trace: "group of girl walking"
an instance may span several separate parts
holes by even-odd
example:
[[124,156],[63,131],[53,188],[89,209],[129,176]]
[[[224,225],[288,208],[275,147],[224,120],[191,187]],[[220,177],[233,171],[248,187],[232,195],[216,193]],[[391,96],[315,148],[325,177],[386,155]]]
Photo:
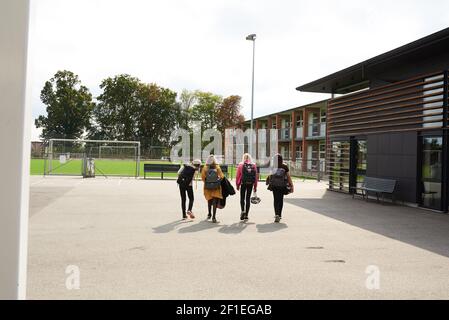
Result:
[[[235,193],[235,191],[223,173],[214,155],[210,155],[207,160],[205,165],[201,168],[201,160],[195,160],[188,164],[183,165],[179,170],[177,182],[179,186],[181,199],[182,219],[194,219],[195,216],[192,211],[194,200],[193,184],[195,175],[201,173],[201,178],[204,184],[203,190],[204,196],[208,203],[208,212],[207,219],[217,224],[216,214],[218,208],[224,208],[226,201],[226,197]],[[252,160],[250,155],[246,153],[237,167],[236,182],[237,191],[240,191],[240,204],[241,208],[240,221],[247,221],[249,217],[251,202],[256,203],[261,201],[256,195],[258,186],[259,176],[256,164]],[[272,191],[273,195],[274,210],[276,223],[280,222],[282,214],[284,195],[292,193],[294,189],[288,166],[283,163],[283,159],[280,154],[276,154],[273,159],[275,167],[267,179],[268,190]],[[189,199],[187,209],[186,204],[187,198]],[[250,196],[254,193],[254,197]]]

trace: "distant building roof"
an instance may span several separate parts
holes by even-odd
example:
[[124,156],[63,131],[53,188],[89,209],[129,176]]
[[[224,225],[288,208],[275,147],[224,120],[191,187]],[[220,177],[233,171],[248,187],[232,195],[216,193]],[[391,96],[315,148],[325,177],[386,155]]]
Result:
[[[326,100],[322,100],[304,105],[295,107],[280,111],[265,115],[254,118],[254,120],[262,119],[274,116],[278,114],[280,114],[290,112],[295,110],[302,109],[306,107],[311,107],[316,106],[317,108],[319,104],[323,104],[329,100],[330,99],[324,99]],[[250,122],[250,118],[249,120],[245,120],[245,123],[249,123]]]

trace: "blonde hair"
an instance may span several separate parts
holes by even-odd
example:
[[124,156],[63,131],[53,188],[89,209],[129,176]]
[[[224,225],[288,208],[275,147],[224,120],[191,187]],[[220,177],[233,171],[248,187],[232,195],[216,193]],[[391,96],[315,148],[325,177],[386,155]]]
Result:
[[250,154],[248,153],[244,153],[242,157],[242,161],[243,163],[248,160],[248,161],[252,163],[252,158]]
[[206,161],[206,165],[210,166],[213,165],[217,165],[217,161],[214,155],[212,154],[210,155],[209,156]]

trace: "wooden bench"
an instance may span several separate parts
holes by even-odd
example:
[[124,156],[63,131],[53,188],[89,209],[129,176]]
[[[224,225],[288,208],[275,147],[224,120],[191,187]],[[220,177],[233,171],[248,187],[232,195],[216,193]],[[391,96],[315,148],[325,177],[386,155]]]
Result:
[[[163,181],[164,177],[164,173],[176,173],[180,170],[180,165],[178,164],[156,164],[144,163],[144,179],[146,179],[146,173],[161,173],[161,178]],[[228,177],[228,166],[226,165],[220,165],[220,167],[225,176]],[[203,166],[201,166],[202,170]]]
[[353,195],[353,199],[357,190],[361,190],[363,198],[364,199],[368,200],[368,196],[369,192],[375,193],[378,201],[379,201],[379,194],[382,198],[382,202],[384,202],[384,194],[388,194],[392,196],[392,201],[395,202],[394,196],[394,192],[397,184],[397,180],[379,178],[369,177],[365,177],[362,187],[352,187],[353,191],[354,189]]

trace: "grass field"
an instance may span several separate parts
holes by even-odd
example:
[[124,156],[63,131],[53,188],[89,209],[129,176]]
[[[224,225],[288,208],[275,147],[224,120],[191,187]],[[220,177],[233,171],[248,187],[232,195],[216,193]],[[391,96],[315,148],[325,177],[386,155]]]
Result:
[[[101,176],[101,174],[112,176],[135,176],[136,169],[136,165],[135,161],[121,160],[95,160],[96,174],[97,175]],[[78,159],[74,159],[62,164],[57,160],[52,160],[52,174],[57,175],[82,175],[82,160]],[[31,159],[30,172],[31,175],[44,175],[44,167],[47,166],[47,171],[49,167],[48,160],[46,164],[43,159]],[[161,161],[155,161],[141,161],[140,166],[140,175],[142,178],[144,174],[143,169],[144,163],[163,164],[167,164],[167,162]],[[175,173],[164,173],[164,178],[176,178],[177,174]],[[160,173],[147,173],[146,177],[161,177]],[[235,175],[235,168],[231,166],[231,174],[233,178]]]
[[[135,161],[123,160],[95,160],[96,173],[97,177],[103,174],[107,176],[126,176],[135,177],[136,165]],[[66,162],[67,163],[62,164],[57,160],[52,160],[52,169],[51,171],[53,175],[73,175],[82,176],[82,159],[74,159]],[[43,159],[31,159],[30,172],[31,175],[44,175],[44,167],[47,166],[47,172],[49,167],[48,160],[46,164]],[[155,160],[147,161],[140,161],[140,177],[144,176],[143,168],[145,163],[162,164],[167,164],[167,161],[159,161]],[[229,171],[228,176],[232,179],[234,179],[236,174],[236,170],[235,166],[229,166]],[[159,173],[147,173],[146,176],[152,178],[160,178],[161,174]],[[174,173],[164,173],[164,178],[176,178],[178,174]],[[295,177],[301,179],[311,179],[315,180],[317,178],[305,177]],[[265,180],[267,176],[266,174],[261,174],[261,180]]]

